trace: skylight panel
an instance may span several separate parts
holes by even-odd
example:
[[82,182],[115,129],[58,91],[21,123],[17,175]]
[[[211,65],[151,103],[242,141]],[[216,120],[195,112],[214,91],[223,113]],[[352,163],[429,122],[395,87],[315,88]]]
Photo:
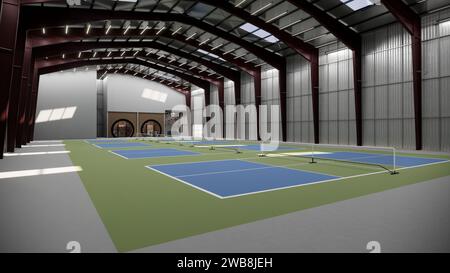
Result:
[[346,3],[346,0],[339,0],[344,3],[354,11],[355,11],[359,10],[368,6],[374,5],[373,0],[354,0]]
[[246,23],[241,26],[239,27],[242,29],[246,31],[251,33],[259,29],[257,28],[259,27],[253,26],[255,25],[248,23]]
[[279,41],[279,40],[268,32],[257,27],[249,23],[246,23],[239,27],[242,29],[260,38],[261,38],[270,43],[275,43]]

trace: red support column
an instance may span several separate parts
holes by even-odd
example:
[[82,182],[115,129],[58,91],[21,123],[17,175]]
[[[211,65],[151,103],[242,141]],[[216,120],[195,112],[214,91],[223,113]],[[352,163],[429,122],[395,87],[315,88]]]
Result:
[[32,76],[31,95],[31,99],[30,110],[28,114],[28,119],[27,142],[31,142],[34,138],[34,128],[36,115],[37,105],[38,90],[39,80],[39,76],[37,72],[37,69],[33,69],[34,72]]
[[15,47],[20,9],[20,2],[17,0],[3,0],[1,3],[0,32],[0,88],[0,158],[3,158],[4,147],[8,116],[8,108],[10,95],[9,93],[11,81]]
[[353,62],[354,84],[354,91],[355,111],[356,133],[356,141],[358,146],[362,146],[363,144],[362,116],[362,83],[361,60],[361,49],[353,50]]
[[16,44],[14,55],[14,61],[11,81],[10,90],[9,89],[10,95],[9,101],[8,116],[7,141],[7,152],[14,152],[16,145],[16,140],[18,125],[18,115],[20,99],[20,94],[22,79],[22,68],[24,52],[25,45],[26,35],[20,22],[19,23]]
[[198,86],[203,89],[204,89],[205,106],[206,107],[208,107],[210,104],[210,85],[208,84],[203,86]]
[[260,133],[260,115],[259,110],[260,112],[261,98],[261,69],[259,66],[258,69],[253,75],[254,79],[254,89],[255,101],[257,120],[257,139],[260,140],[261,140]]
[[416,148],[418,150],[422,150],[423,146],[422,133],[422,75],[422,47],[420,18],[419,21],[415,26],[414,29],[412,49],[413,59],[413,90],[414,104],[415,122],[415,126]]
[[234,88],[235,104],[236,106],[241,104],[241,80],[239,76],[239,79],[235,81],[234,82]]
[[189,91],[185,92],[186,107],[187,106],[189,108],[191,108],[191,93],[192,92]]
[[286,80],[287,82],[286,64],[283,64],[279,70],[279,83],[280,105],[282,128],[282,139],[283,141],[287,141],[287,106],[286,108],[287,102],[287,87]]
[[31,125],[30,120],[31,113],[34,106],[33,84],[34,78],[34,73],[36,73],[34,70],[34,60],[33,62],[32,60],[30,69],[29,78],[27,82],[27,87],[26,85],[28,97],[27,104],[25,109],[24,118],[24,123],[22,137],[22,145],[26,145],[30,140],[29,139],[29,129]]
[[318,54],[313,55],[315,56],[311,56],[311,76],[312,98],[313,117],[314,137],[314,143],[318,144],[320,141],[320,134],[319,130],[320,126],[319,121],[319,65]]
[[26,125],[26,117],[27,107],[29,103],[30,96],[29,91],[29,87],[30,73],[32,54],[32,49],[27,41],[25,47],[22,68],[22,76],[20,88],[19,101],[19,105],[17,119],[16,147],[20,149],[22,144],[26,144],[25,138],[26,134],[25,135]]
[[224,104],[225,104],[224,95],[224,78],[220,79],[218,87],[218,92],[219,106],[222,112],[222,137],[225,137],[225,116],[224,118],[225,113]]

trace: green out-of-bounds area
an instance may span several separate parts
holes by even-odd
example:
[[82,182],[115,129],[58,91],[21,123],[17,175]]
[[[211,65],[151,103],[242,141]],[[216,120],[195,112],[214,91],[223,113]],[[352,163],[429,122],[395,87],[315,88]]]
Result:
[[[224,199],[218,198],[144,167],[150,165],[228,159],[241,159],[276,165],[288,165],[280,158],[258,158],[257,152],[247,151],[238,154],[220,149],[214,150],[164,143],[151,143],[151,148],[172,148],[202,152],[197,156],[189,156],[126,160],[106,150],[100,149],[84,141],[65,141],[67,151],[71,151],[70,156],[74,165],[82,166],[82,170],[79,174],[92,200],[118,251],[124,252],[250,222],[369,194],[450,175],[450,162],[401,170],[398,175],[391,175],[386,172],[381,172],[372,166],[344,165],[333,162],[325,162],[317,164],[303,164],[299,162],[298,166],[289,165],[292,168],[313,171],[345,177],[377,172],[377,174],[347,178],[339,180]],[[421,154],[415,156],[448,158],[444,155],[427,155]]]

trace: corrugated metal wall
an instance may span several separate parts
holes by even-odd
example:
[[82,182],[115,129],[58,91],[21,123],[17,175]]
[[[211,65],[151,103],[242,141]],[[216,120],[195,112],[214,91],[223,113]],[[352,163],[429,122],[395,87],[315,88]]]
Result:
[[236,129],[234,120],[230,116],[227,120],[226,111],[226,106],[229,105],[235,105],[235,97],[234,86],[234,82],[230,80],[225,80],[224,83],[224,101],[225,109],[223,109],[225,120],[225,130],[229,130],[227,128],[234,127],[235,134],[232,136],[229,137],[231,138],[236,138]]
[[[255,105],[254,79],[246,73],[241,73],[241,104],[245,107],[249,105]],[[246,115],[246,120],[245,124],[246,124],[245,128],[240,128],[238,125],[238,130],[240,133],[238,136],[239,139],[256,140],[257,138],[257,131],[249,129],[256,127],[256,119],[252,119],[250,115]]]
[[[268,66],[267,67],[263,67],[261,75],[261,105],[265,105],[267,108],[267,115],[266,119],[268,123],[267,128],[268,126],[268,132],[271,132],[271,105],[278,106],[278,115],[281,121],[281,109],[279,109],[279,104],[280,106],[279,99],[279,71]],[[281,122],[275,122],[274,125],[278,127],[278,140],[282,140],[282,131]]]
[[[392,146],[404,149],[415,149],[411,43],[411,36],[397,23],[363,34],[362,84],[363,134],[363,144],[370,146]],[[450,17],[450,10],[445,10],[423,18],[423,131],[424,149],[435,151],[450,151],[450,21],[437,23],[439,20]],[[326,143],[355,145],[356,139],[352,53],[341,44],[337,43],[320,49],[320,143]],[[310,65],[302,56],[291,56],[287,60],[287,141],[304,142],[313,142],[313,132]],[[278,71],[269,67],[262,67],[262,105],[279,105]],[[246,106],[255,103],[253,80],[247,73],[241,73],[241,104]],[[232,81],[225,81],[225,105],[234,104],[234,87]],[[240,138],[256,139],[256,134],[246,126],[247,130],[241,130]],[[211,103],[217,102],[217,94],[212,91]],[[247,125],[256,122],[247,120]]]
[[313,127],[312,102],[311,95],[311,87],[310,64],[305,59],[299,56],[288,57],[287,64],[287,140],[295,142],[313,142],[313,138],[314,134]]
[[363,75],[362,83],[363,135],[363,144],[370,146],[392,146],[405,149],[414,149],[415,145],[414,128],[414,118],[412,72],[411,37],[400,24],[393,24],[363,35],[363,55],[362,59]]
[[448,9],[422,18],[423,57],[423,142],[425,150],[435,150],[450,151],[450,21],[440,22],[443,20],[450,18],[450,10]]
[[347,145],[356,145],[355,108],[353,82],[353,71],[352,52],[339,43],[321,48],[319,58],[319,87],[319,99],[320,143],[327,143]]
[[[219,106],[219,98],[218,87],[212,84],[210,84],[210,95],[209,93],[210,99],[210,104]],[[211,133],[215,133],[219,135],[220,136],[222,136],[222,118],[220,115],[220,121],[219,121],[217,126],[215,126],[215,125],[211,127]],[[209,94],[204,94],[207,95]]]
[[[411,37],[400,24],[393,24],[362,35],[363,36],[363,119],[364,145],[391,146],[406,149],[415,149],[415,136],[412,73]],[[443,11],[423,17],[422,22],[423,54],[423,86],[423,138],[424,150],[437,151],[450,151],[450,28],[450,21],[438,23],[441,19],[450,18],[450,10]]]

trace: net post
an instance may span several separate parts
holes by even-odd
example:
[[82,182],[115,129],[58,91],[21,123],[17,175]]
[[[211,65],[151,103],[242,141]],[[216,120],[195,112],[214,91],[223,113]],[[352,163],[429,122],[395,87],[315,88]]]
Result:
[[393,151],[393,170],[391,171],[391,175],[399,174],[398,173],[396,166],[396,148],[394,147],[392,147]]
[[310,164],[318,163],[315,161],[314,154],[314,142],[311,146],[311,160]]

